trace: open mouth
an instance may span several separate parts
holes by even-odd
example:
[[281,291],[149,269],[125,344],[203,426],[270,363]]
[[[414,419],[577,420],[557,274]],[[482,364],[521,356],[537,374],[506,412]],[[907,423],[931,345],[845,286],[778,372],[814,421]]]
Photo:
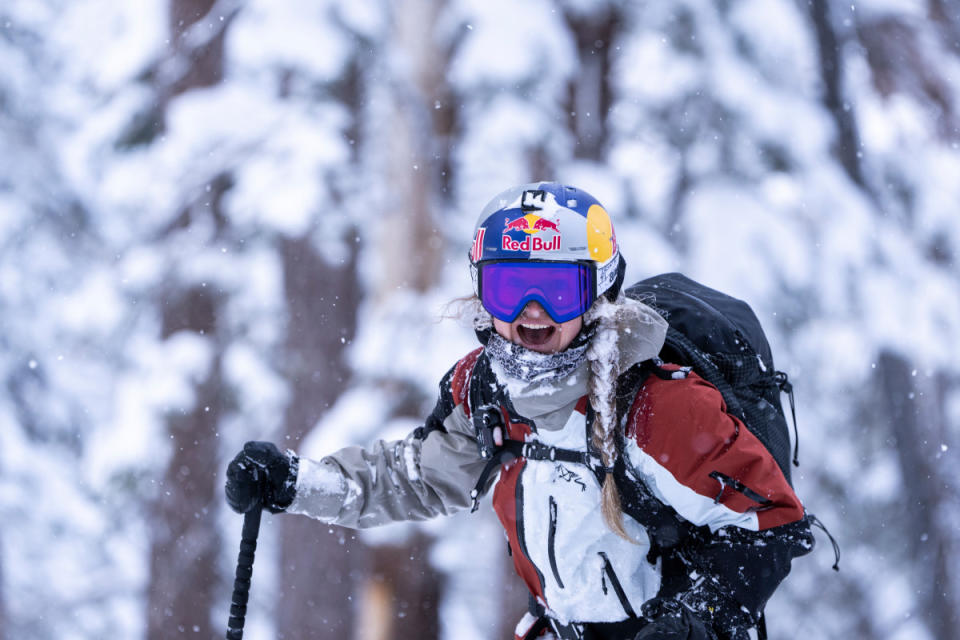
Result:
[[517,326],[517,334],[524,344],[530,346],[541,346],[549,342],[558,329],[555,326],[549,325],[528,323],[524,323]]

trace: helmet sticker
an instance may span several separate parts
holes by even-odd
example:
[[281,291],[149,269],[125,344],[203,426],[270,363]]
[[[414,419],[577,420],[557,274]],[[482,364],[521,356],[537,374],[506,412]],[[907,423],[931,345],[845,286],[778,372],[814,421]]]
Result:
[[521,202],[521,209],[524,211],[531,211],[542,210],[546,204],[546,191],[541,189],[539,190],[527,190],[522,193]]
[[472,262],[476,262],[481,259],[483,250],[483,240],[486,228],[481,226],[477,231],[473,246],[471,252],[471,258]]
[[589,258],[599,263],[606,263],[616,252],[616,241],[611,221],[607,212],[599,204],[594,204],[589,209],[587,215],[587,234]]

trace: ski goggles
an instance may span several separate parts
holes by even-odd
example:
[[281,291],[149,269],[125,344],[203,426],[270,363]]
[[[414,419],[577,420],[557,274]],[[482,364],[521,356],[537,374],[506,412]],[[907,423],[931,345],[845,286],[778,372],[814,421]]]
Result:
[[596,268],[593,262],[566,262],[525,260],[521,261],[492,261],[479,263],[476,268],[476,285],[477,293],[485,309],[495,317],[505,322],[513,322],[527,304],[536,300],[556,323],[563,323],[582,315],[590,308],[596,297]]

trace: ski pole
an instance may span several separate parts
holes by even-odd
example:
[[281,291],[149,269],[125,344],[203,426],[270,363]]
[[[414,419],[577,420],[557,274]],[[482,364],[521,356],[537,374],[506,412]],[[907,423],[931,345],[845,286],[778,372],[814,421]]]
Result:
[[259,504],[257,507],[245,514],[233,592],[226,636],[227,640],[242,640],[253,567],[254,558],[259,530],[262,510]]

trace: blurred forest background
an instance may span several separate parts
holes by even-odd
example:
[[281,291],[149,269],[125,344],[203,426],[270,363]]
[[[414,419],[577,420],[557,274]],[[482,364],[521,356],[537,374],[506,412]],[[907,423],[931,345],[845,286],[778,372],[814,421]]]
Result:
[[[476,342],[463,322],[441,321],[446,301],[471,292],[466,258],[474,221],[485,201],[504,188],[535,179],[562,180],[591,192],[612,212],[630,279],[675,269],[751,302],[769,333],[778,367],[790,373],[797,394],[801,466],[793,472],[797,491],[843,546],[839,574],[827,538],[803,560],[767,607],[771,637],[947,640],[960,628],[960,441],[960,4],[955,0],[676,0],[672,2],[596,0],[318,0],[290,3],[261,0],[3,0],[0,17],[0,640],[223,637],[242,519],[224,507],[224,466],[246,439],[268,439],[314,457],[345,444],[403,435],[430,411],[440,375]],[[502,535],[486,509],[440,521],[358,534],[294,516],[264,517],[246,638],[360,640],[508,638],[527,600],[509,568]]]

